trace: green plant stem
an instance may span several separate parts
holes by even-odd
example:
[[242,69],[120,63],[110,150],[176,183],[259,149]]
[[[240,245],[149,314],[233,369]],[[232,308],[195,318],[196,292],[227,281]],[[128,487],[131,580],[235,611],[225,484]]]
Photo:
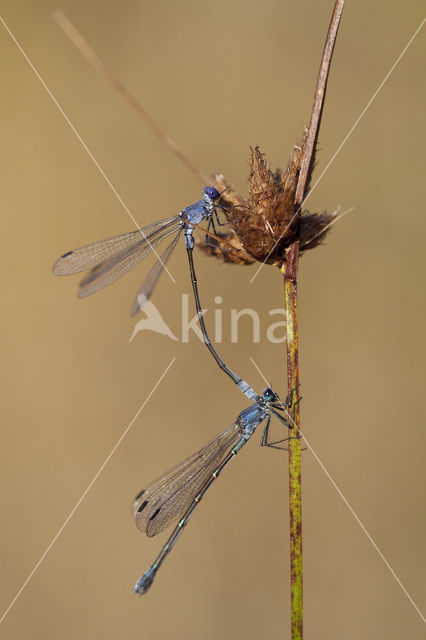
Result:
[[284,275],[284,290],[286,306],[287,326],[287,371],[288,387],[292,402],[292,428],[289,432],[290,437],[288,450],[289,454],[289,504],[290,526],[290,567],[291,589],[291,640],[301,640],[303,636],[303,576],[302,553],[302,516],[301,493],[301,454],[300,439],[296,437],[300,426],[299,381],[298,348],[297,290],[297,276],[299,252],[299,243],[296,242],[288,248],[286,261],[281,269]]
[[[287,323],[287,373],[288,387],[292,402],[292,427],[289,431],[289,502],[290,524],[290,566],[291,588],[291,640],[303,640],[303,576],[302,553],[302,516],[301,493],[301,458],[300,433],[299,374],[298,347],[297,287],[299,252],[299,242],[295,242],[286,250],[286,259],[281,268],[284,278],[284,287]],[[344,0],[336,0],[329,26],[319,71],[308,132],[304,146],[300,172],[295,196],[296,216],[300,216],[303,202],[306,197],[306,188],[309,175],[311,171],[320,124],[330,64],[344,3]]]

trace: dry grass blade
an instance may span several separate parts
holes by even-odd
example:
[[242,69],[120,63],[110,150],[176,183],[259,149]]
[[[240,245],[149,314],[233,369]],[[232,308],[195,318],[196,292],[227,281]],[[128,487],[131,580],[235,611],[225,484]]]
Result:
[[191,161],[181,148],[157,123],[140,103],[123,84],[108,68],[104,63],[88,44],[68,18],[61,10],[55,10],[52,15],[55,20],[76,47],[84,56],[96,71],[108,81],[124,99],[138,114],[155,134],[185,165],[204,185],[209,183],[207,176]]
[[295,198],[295,204],[299,206],[302,204],[307,182],[312,169],[312,160],[317,140],[320,124],[330,64],[342,12],[344,4],[344,0],[337,0],[333,12],[327,36],[318,76],[314,100],[308,132],[305,142]]

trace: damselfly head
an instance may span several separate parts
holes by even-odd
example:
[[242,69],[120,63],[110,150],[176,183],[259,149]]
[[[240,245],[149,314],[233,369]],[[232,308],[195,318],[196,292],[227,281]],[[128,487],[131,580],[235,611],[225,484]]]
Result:
[[215,200],[219,198],[220,196],[219,192],[215,187],[207,186],[203,188],[203,193],[207,195],[213,200]]
[[274,402],[279,400],[279,396],[270,388],[266,388],[263,392],[263,399],[267,402]]

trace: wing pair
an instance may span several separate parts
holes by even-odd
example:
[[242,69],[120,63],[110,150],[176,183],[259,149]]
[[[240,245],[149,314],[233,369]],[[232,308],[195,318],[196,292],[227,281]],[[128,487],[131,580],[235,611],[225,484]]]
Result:
[[132,308],[132,315],[138,311],[140,307],[138,300],[139,296],[149,299],[162,272],[171,256],[180,236],[180,219],[178,215],[156,222],[141,229],[90,244],[66,253],[57,260],[53,267],[53,274],[62,276],[90,270],[80,283],[78,297],[85,297],[94,293],[109,285],[123,275],[151,253],[166,238],[176,232],[176,236],[156,262],[144,281]]
[[239,438],[241,434],[241,428],[235,423],[225,429],[200,450],[150,484],[136,496],[133,505],[133,513],[137,527],[151,537],[163,531],[167,526],[181,517],[189,507],[213,472],[217,469],[231,447]]

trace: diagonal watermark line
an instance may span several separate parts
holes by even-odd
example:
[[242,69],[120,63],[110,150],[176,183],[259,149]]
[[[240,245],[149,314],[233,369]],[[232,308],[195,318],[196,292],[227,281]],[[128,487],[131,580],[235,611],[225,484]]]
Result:
[[[352,507],[316,453],[300,429],[298,427],[298,432],[304,440],[307,446],[320,466],[327,477],[332,484],[358,524],[367,537],[374,548],[381,558],[396,581],[425,624],[426,620],[422,613],[402,583],[381,551]],[[267,385],[268,385],[268,382],[256,363],[252,357],[250,356],[251,361]],[[286,410],[287,414],[291,421],[292,421],[291,417]]]
[[175,285],[176,282],[167,267],[162,261],[155,249],[150,242],[143,230],[139,225],[133,215],[100,165],[74,126],[37,70],[1,16],[0,20],[4,27],[34,73],[65,120],[73,132],[108,185],[133,222],[149,245],[156,257],[161,263]]
[[309,192],[300,205],[294,215],[272,248],[267,256],[251,279],[250,283],[251,285],[263,267],[269,257],[295,218],[301,210],[303,205],[315,189],[347,141],[384,85],[412,43],[422,28],[426,18],[424,18],[401,52],[376,90],[346,135],[336,151],[333,155],[320,175],[313,185]]
[[171,367],[176,359],[174,356],[173,358],[150,392],[145,400],[113,448],[110,452],[73,508],[58,531],[45,550],[41,557],[32,570],[15,596],[5,611],[0,619],[1,624],[27,585],[37,570],[76,511],[109,461],[125,437],[132,426]]

